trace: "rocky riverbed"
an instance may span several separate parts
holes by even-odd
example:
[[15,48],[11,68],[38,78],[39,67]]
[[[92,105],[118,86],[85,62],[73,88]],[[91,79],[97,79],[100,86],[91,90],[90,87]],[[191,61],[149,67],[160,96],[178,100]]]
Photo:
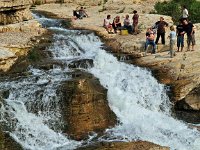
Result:
[[[112,47],[112,50],[118,53],[124,53],[134,58],[131,63],[150,68],[154,71],[154,74],[162,83],[169,84],[172,88],[173,93],[172,98],[176,105],[177,109],[185,111],[195,111],[197,115],[200,108],[198,90],[199,92],[199,72],[197,68],[199,63],[198,58],[199,54],[198,49],[199,46],[197,41],[196,52],[188,52],[178,53],[175,58],[171,59],[166,51],[169,46],[158,46],[159,53],[155,55],[148,55],[147,57],[143,57],[143,49],[145,38],[146,27],[151,26],[154,21],[159,19],[160,15],[148,14],[149,10],[144,12],[140,11],[140,20],[141,24],[140,27],[141,33],[138,35],[132,35],[122,36],[118,34],[114,35],[108,35],[104,28],[102,28],[102,21],[108,13],[114,16],[118,14],[123,18],[128,13],[132,13],[132,9],[128,7],[121,13],[118,12],[121,7],[117,6],[120,2],[119,2],[105,6],[108,10],[101,11],[101,6],[87,6],[87,10],[90,17],[82,20],[76,20],[72,19],[73,24],[73,28],[80,29],[88,29],[94,31],[104,39],[107,45]],[[19,54],[22,50],[20,49],[25,49],[21,55],[27,54],[27,48],[31,47],[30,40],[35,41],[38,39],[32,38],[36,35],[40,35],[45,31],[36,24],[37,28],[33,32],[10,32],[11,30],[3,29],[7,33],[2,33],[1,37],[7,37],[2,39],[2,55],[1,64],[5,64],[5,60],[8,58],[16,59]],[[70,4],[47,4],[36,7],[36,10],[53,12],[60,18],[71,18],[72,10],[76,8],[78,5]],[[111,123],[105,118],[103,123],[92,117],[86,120],[82,119],[87,122],[86,127],[82,128],[84,131],[80,130],[76,131],[78,133],[67,132],[74,138],[79,139],[83,138],[88,132],[100,130],[97,122],[101,123],[104,128],[108,127],[109,124],[113,125],[115,121],[111,121]],[[139,149],[162,149],[158,146],[150,143],[142,142],[125,144],[123,143],[96,144],[99,149],[115,149],[121,146],[124,150],[132,148]],[[84,111],[83,116],[92,113],[96,113],[95,105],[85,102],[86,108],[77,109],[77,107],[66,109],[68,115],[74,108],[76,113]],[[92,91],[86,86],[93,85],[93,82],[85,78],[76,80],[75,83],[76,83],[87,90]],[[172,24],[171,17],[165,15],[165,20],[171,24]],[[141,3],[133,6],[138,9],[146,6]],[[76,92],[72,97],[78,98],[76,99],[71,99],[71,101],[78,101],[80,97],[78,96]],[[77,89],[78,94],[79,95],[83,94],[85,96],[82,89]],[[76,122],[77,117],[72,115],[71,119]],[[21,39],[13,40],[13,37],[19,37],[21,34]],[[94,110],[86,109],[90,104]],[[88,149],[92,149],[97,146],[92,144],[91,148],[85,148]],[[102,119],[103,114],[98,114],[97,118],[99,117]],[[98,98],[102,96],[102,99],[106,98],[100,94]],[[105,90],[100,88],[100,93]],[[108,109],[108,114],[113,115]],[[95,102],[95,100],[91,97],[91,101]],[[3,71],[7,71],[9,69],[2,69]],[[32,30],[32,28],[28,28],[28,31]],[[74,84],[71,90],[74,90]],[[198,30],[196,33],[198,38]],[[198,24],[195,26],[198,29]],[[71,85],[70,82],[66,85]],[[98,99],[98,104],[101,99]],[[163,149],[168,149],[168,148],[163,147]],[[74,123],[70,123],[74,126]],[[94,121],[96,124],[94,127]],[[27,29],[26,27],[23,31]],[[94,87],[90,89],[95,89]],[[75,127],[72,128],[75,130]]]

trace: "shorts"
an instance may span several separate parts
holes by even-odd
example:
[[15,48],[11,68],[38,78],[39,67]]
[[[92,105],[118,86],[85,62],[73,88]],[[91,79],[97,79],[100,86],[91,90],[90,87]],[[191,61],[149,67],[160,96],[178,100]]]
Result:
[[195,39],[195,38],[194,34],[190,35],[187,35],[187,43],[189,46],[192,42],[192,45],[195,45],[196,44]]

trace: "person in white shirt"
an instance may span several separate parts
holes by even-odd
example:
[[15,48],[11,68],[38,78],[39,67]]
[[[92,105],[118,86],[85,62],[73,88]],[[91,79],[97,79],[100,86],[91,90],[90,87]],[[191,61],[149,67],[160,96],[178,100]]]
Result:
[[169,36],[168,36],[170,40],[170,56],[172,59],[174,55],[175,57],[174,45],[175,47],[176,38],[176,34],[174,26],[173,25],[170,27],[170,31],[171,31]]
[[183,12],[182,10],[183,15],[182,13],[182,18],[186,18],[186,20],[189,16],[188,10],[187,9],[185,5],[183,5]]
[[106,30],[109,34],[114,32],[112,32],[113,27],[112,29],[111,15],[107,15],[107,18],[104,19],[104,24],[103,25]]

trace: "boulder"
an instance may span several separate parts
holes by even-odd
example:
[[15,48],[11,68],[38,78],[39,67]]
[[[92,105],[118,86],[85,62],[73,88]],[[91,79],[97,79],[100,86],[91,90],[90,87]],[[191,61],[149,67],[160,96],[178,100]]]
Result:
[[101,134],[104,130],[110,127],[113,127],[116,123],[116,118],[115,114],[111,111],[108,105],[107,96],[107,90],[103,87],[100,85],[99,80],[90,74],[82,72],[74,75],[71,75],[75,77],[75,78],[71,80],[65,82],[62,87],[64,109],[63,107],[64,113],[64,117],[67,124],[67,126],[66,131],[69,136],[74,139],[79,140],[87,138],[90,133],[96,132]]
[[2,0],[4,1],[0,1],[0,24],[4,25],[9,24],[17,23],[19,22],[26,21],[32,19],[32,15],[29,9],[30,5],[30,4],[29,0]]
[[191,91],[181,100],[177,102],[177,106],[179,109],[192,110],[196,110],[200,111],[200,85],[199,85]]
[[10,133],[7,133],[3,132],[1,128],[0,129],[0,149],[3,150],[23,150],[22,146],[13,139],[9,134]]

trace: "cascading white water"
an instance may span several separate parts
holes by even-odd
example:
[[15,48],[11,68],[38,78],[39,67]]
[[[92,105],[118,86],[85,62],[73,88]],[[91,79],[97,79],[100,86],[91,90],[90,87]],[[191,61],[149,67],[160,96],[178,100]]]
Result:
[[[93,59],[95,66],[87,70],[100,79],[101,84],[108,89],[108,98],[111,109],[115,112],[121,123],[114,128],[106,130],[110,136],[110,140],[142,140],[150,141],[164,146],[168,146],[174,150],[200,150],[200,134],[197,130],[189,128],[185,123],[172,117],[170,112],[171,106],[165,90],[164,85],[158,83],[149,71],[138,67],[120,62],[110,54],[106,53],[101,47],[102,44],[98,37],[91,33],[86,35],[76,34],[70,33],[70,37],[85,53],[80,53],[80,57]],[[69,57],[70,52],[64,49],[61,57]],[[57,36],[58,42],[60,38],[68,38],[68,30],[65,30],[65,37]],[[58,55],[57,51],[53,51],[54,55]]]
[[[158,83],[149,71],[138,67],[120,62],[114,57],[106,52],[102,48],[102,44],[99,38],[92,33],[81,31],[68,30],[63,28],[53,27],[50,29],[55,31],[54,42],[49,49],[52,53],[54,58],[67,64],[73,60],[86,59],[93,59],[94,66],[85,70],[96,76],[100,81],[102,85],[108,89],[108,100],[111,108],[119,118],[120,124],[113,128],[106,131],[108,135],[106,139],[101,138],[98,140],[124,140],[128,141],[141,140],[147,140],[161,145],[168,146],[173,150],[200,150],[200,134],[197,130],[189,128],[184,122],[177,120],[171,116],[171,105],[165,91],[164,85]],[[55,105],[59,100],[59,95],[55,94],[59,83],[70,77],[66,75],[68,71],[67,65],[65,70],[59,68],[55,68],[46,72],[31,68],[32,78],[23,78],[17,81],[5,82],[0,83],[0,88],[11,91],[9,96],[1,106],[1,121],[9,124],[12,128],[11,135],[27,149],[37,150],[38,149],[44,150],[53,149],[73,149],[81,143],[69,139],[60,133],[59,127],[62,127],[62,118],[59,111],[59,105]],[[58,128],[55,128],[54,124],[58,124]],[[35,113],[35,110],[41,110]],[[42,22],[45,22],[44,17]]]
[[4,90],[9,90],[9,96],[1,105],[1,110],[0,108],[1,116],[1,122],[5,124],[11,128],[10,135],[26,149],[39,150],[52,150],[62,146],[67,147],[64,149],[73,149],[81,143],[75,141],[69,140],[66,136],[62,135],[60,130],[62,127],[62,117],[60,113],[59,102],[60,98],[56,91],[61,82],[66,80],[69,78],[67,74],[68,70],[63,70],[60,68],[55,67],[54,69],[45,72],[41,70],[35,69],[30,69],[31,76],[22,78],[18,80],[1,82],[0,84],[0,88]]

